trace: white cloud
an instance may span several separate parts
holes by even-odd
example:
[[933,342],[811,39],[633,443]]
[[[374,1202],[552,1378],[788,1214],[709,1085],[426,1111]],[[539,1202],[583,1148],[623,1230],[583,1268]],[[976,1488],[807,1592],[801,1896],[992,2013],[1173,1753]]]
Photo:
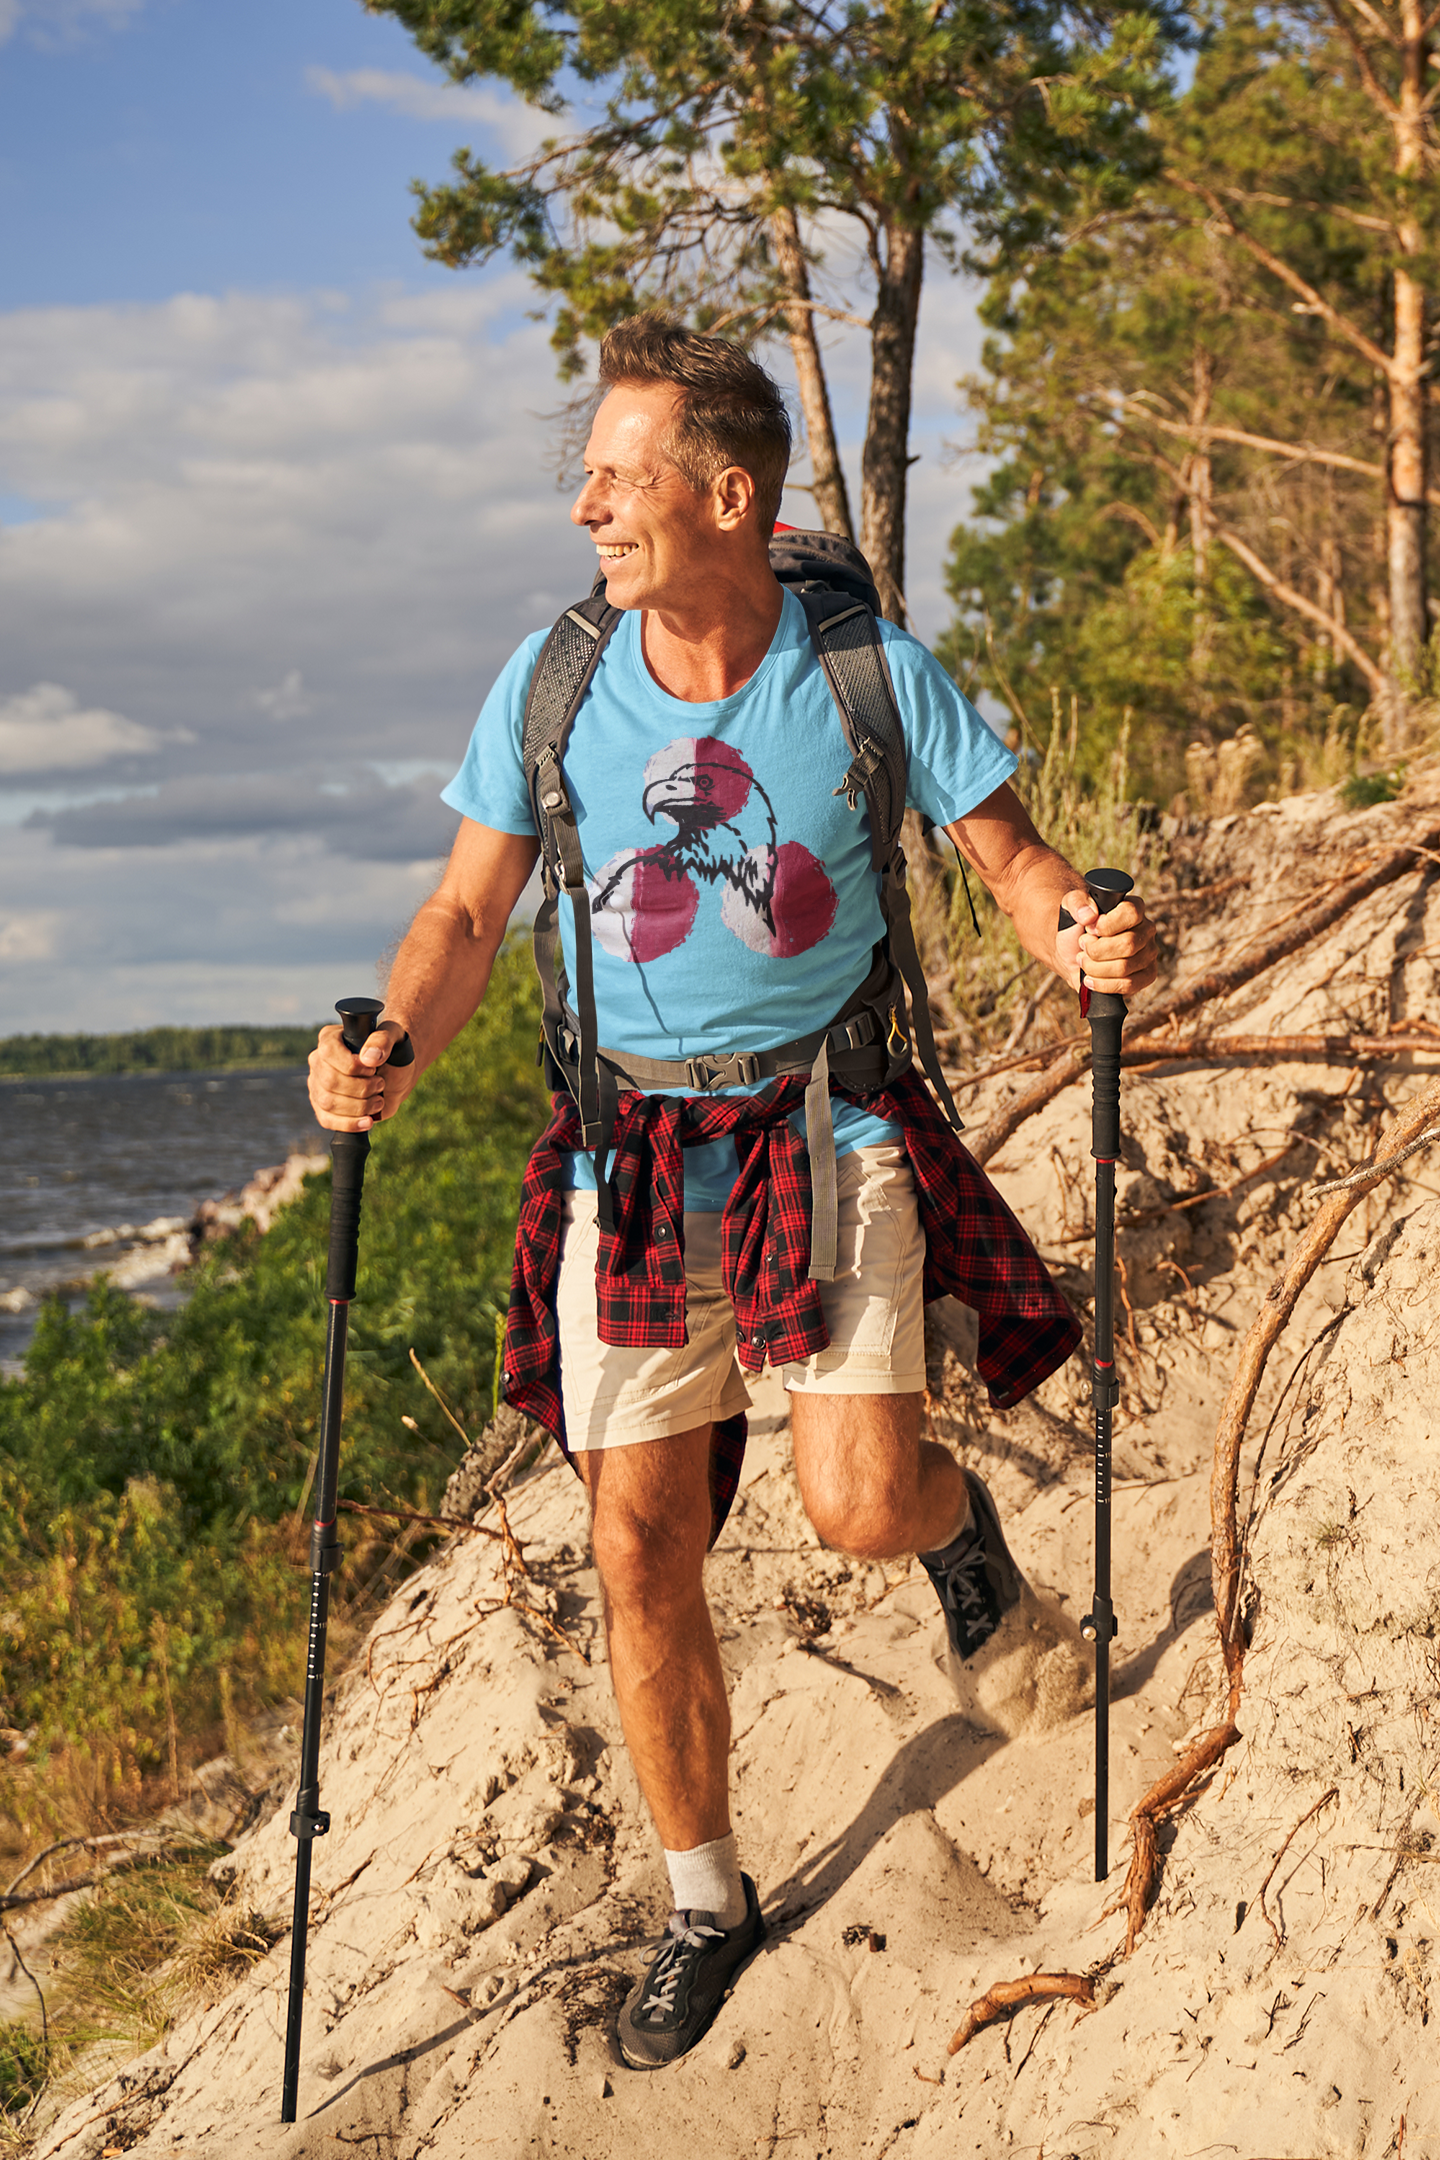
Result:
[[461,84],[413,75],[405,71],[362,68],[342,72],[318,65],[306,69],[307,86],[342,112],[368,104],[378,105],[408,119],[460,127],[479,125],[497,135],[507,157],[521,155],[555,130],[558,123],[515,98],[480,84]]
[[303,675],[300,670],[289,670],[278,685],[268,690],[257,690],[254,695],[256,705],[278,724],[308,717],[314,709],[314,700],[305,689]]
[[59,911],[32,911],[0,912],[0,959],[13,964],[38,963],[50,960],[55,952],[58,932],[63,919]]
[[144,0],[0,0],[0,44],[4,43],[23,24],[32,42],[53,48],[72,43],[92,27],[122,28],[144,5]]
[[28,690],[0,700],[0,776],[87,770],[126,756],[155,754],[166,738],[157,730],[135,723],[106,708],[82,708],[73,693],[57,684],[41,681]]
[[[0,529],[0,602],[7,687],[64,683],[64,708],[0,705],[6,720],[44,729],[50,763],[25,797],[0,849],[0,919],[40,922],[48,955],[11,963],[6,988],[12,1027],[119,1026],[264,1014],[282,994],[308,1014],[373,981],[374,960],[412,913],[429,874],[413,868],[447,844],[434,778],[456,769],[482,696],[517,642],[590,587],[594,557],[553,480],[553,413],[564,399],[528,281],[503,269],[426,292],[182,295],[162,304],[18,310],[0,317],[0,465],[8,489],[45,508],[26,523]],[[967,508],[966,474],[942,463],[943,438],[959,431],[950,384],[974,358],[973,297],[935,269],[926,288],[911,492],[909,594],[923,635],[944,624],[940,563],[946,534]],[[837,415],[858,506],[858,449],[868,385],[864,337],[845,331],[830,341]]]

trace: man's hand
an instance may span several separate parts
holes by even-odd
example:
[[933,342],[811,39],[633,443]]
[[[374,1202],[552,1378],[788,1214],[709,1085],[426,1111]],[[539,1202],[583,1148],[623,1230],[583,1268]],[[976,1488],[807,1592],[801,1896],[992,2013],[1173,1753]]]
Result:
[[[1074,867],[1045,844],[1012,788],[1004,783],[970,813],[946,829],[961,854],[975,868],[1002,909],[1011,917],[1022,945],[1079,991],[1081,975],[1097,990],[1128,997],[1148,987],[1157,976],[1156,937],[1139,896],[1133,892],[1102,918]],[[1074,926],[1059,932],[1057,922],[1062,906],[1074,919]]]
[[1085,887],[1066,892],[1060,905],[1074,918],[1074,926],[1056,931],[1054,967],[1078,992],[1082,975],[1092,989],[1128,998],[1150,986],[1158,976],[1155,926],[1146,918],[1142,898],[1134,891],[1102,917]]
[[381,1021],[356,1055],[344,1045],[341,1028],[334,1024],[324,1027],[309,1058],[309,1096],[318,1124],[332,1131],[366,1132],[383,1119],[394,1116],[414,1083],[419,1065],[390,1068],[385,1061],[406,1030],[399,1022]]

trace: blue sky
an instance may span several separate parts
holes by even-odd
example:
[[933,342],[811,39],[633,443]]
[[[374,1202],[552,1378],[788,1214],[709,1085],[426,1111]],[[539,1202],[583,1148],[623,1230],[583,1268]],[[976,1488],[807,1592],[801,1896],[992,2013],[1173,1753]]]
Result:
[[[377,961],[430,885],[454,824],[435,793],[459,762],[478,704],[515,643],[590,584],[591,549],[569,526],[554,468],[559,385],[527,283],[505,264],[461,276],[426,261],[410,228],[412,177],[440,177],[461,142],[496,160],[537,132],[533,116],[488,88],[449,86],[390,21],[343,0],[0,0],[0,908],[1,1032],[324,1014],[334,996],[371,986]],[[961,428],[953,385],[979,353],[972,294],[934,266],[924,301],[911,478],[910,602],[923,636],[943,625],[942,554],[976,471],[945,452]],[[829,353],[837,415],[855,485],[866,382],[864,338],[838,332]],[[805,523],[808,499],[794,495],[784,514]]]

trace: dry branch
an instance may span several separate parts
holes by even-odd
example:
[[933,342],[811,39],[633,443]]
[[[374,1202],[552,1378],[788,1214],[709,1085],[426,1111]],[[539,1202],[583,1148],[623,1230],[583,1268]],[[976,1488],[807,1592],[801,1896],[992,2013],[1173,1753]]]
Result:
[[1093,1981],[1087,1976],[1071,1973],[1038,1973],[1017,1980],[997,1982],[970,2006],[950,2042],[947,2053],[954,2056],[979,2031],[1030,2002],[1069,1998],[1093,2007]]
[[[1285,924],[1228,967],[1212,969],[1171,990],[1133,1014],[1127,1052],[1146,1042],[1159,1028],[1208,1003],[1227,996],[1305,946],[1375,893],[1413,869],[1420,858],[1440,844],[1440,826],[1426,830],[1413,842],[1394,849],[1360,873],[1337,884],[1313,910]],[[1089,1067],[1089,1048],[1073,1047],[1037,1077],[966,1143],[974,1160],[986,1163],[1013,1133]],[[1154,1045],[1153,1056],[1166,1055],[1165,1044]]]
[[1217,1431],[1211,1483],[1212,1569],[1216,1614],[1228,1673],[1235,1678],[1243,1661],[1243,1644],[1238,1619],[1239,1558],[1236,1531],[1237,1478],[1240,1446],[1271,1348],[1290,1319],[1300,1295],[1333,1242],[1338,1230],[1363,1196],[1387,1174],[1380,1164],[1419,1135],[1434,1119],[1440,1107],[1440,1077],[1430,1081],[1393,1119],[1379,1141],[1376,1161],[1359,1182],[1326,1199],[1283,1274],[1272,1286],[1244,1342]]
[[1261,1886],[1258,1895],[1259,1910],[1272,1932],[1277,1952],[1282,1946],[1283,1940],[1281,1932],[1268,1912],[1265,1895],[1285,1853],[1300,1830],[1328,1805],[1339,1797],[1339,1788],[1332,1787],[1294,1826],[1283,1841]]
[[342,1498],[338,1504],[340,1508],[363,1516],[401,1521],[450,1533],[457,1532],[476,1535],[503,1542],[501,1531],[458,1517],[446,1517],[414,1512],[391,1507],[382,1507]]
[[1226,1060],[1233,1058],[1281,1060],[1314,1057],[1346,1066],[1391,1056],[1429,1052],[1440,1056],[1440,1037],[1424,1033],[1398,1033],[1380,1036],[1354,1034],[1263,1036],[1211,1034],[1146,1038],[1126,1044],[1121,1061],[1126,1065],[1184,1061]]

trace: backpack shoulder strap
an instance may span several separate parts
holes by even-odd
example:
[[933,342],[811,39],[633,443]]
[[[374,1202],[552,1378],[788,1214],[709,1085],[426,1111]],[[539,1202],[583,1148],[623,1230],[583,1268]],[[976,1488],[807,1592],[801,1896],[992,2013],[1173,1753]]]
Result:
[[796,594],[806,612],[812,641],[836,704],[852,764],[835,793],[845,793],[855,809],[863,792],[870,815],[873,865],[879,870],[888,864],[897,845],[905,807],[908,763],[903,725],[875,617],[868,605],[836,591],[809,591]]
[[560,877],[562,865],[553,819],[542,795],[540,780],[542,767],[557,774],[563,797],[562,760],[574,719],[622,613],[607,601],[601,580],[588,598],[565,610],[555,623],[537,659],[525,707],[521,756],[548,870]]
[[929,1008],[928,990],[915,942],[900,833],[906,804],[908,763],[903,722],[874,613],[866,604],[835,593],[802,591],[797,595],[805,609],[815,647],[836,704],[853,763],[834,793],[845,793],[854,810],[863,792],[870,821],[873,865],[881,876],[881,902],[892,961],[907,994],[914,1039],[922,1066],[952,1127],[958,1132],[963,1126],[940,1065]]
[[604,1161],[613,1114],[613,1084],[606,1090],[597,1060],[598,1029],[593,987],[593,959],[589,901],[575,814],[564,775],[563,759],[573,723],[623,611],[609,605],[600,579],[588,599],[566,610],[555,624],[536,662],[524,714],[522,760],[542,850],[544,894],[534,920],[533,951],[543,993],[542,1050],[550,1053],[549,1075],[571,1084],[561,1042],[567,988],[559,938],[558,905],[562,888],[571,901],[575,928],[577,1038],[574,1083],[586,1145],[597,1147],[597,1176],[603,1221],[610,1222],[609,1190]]

